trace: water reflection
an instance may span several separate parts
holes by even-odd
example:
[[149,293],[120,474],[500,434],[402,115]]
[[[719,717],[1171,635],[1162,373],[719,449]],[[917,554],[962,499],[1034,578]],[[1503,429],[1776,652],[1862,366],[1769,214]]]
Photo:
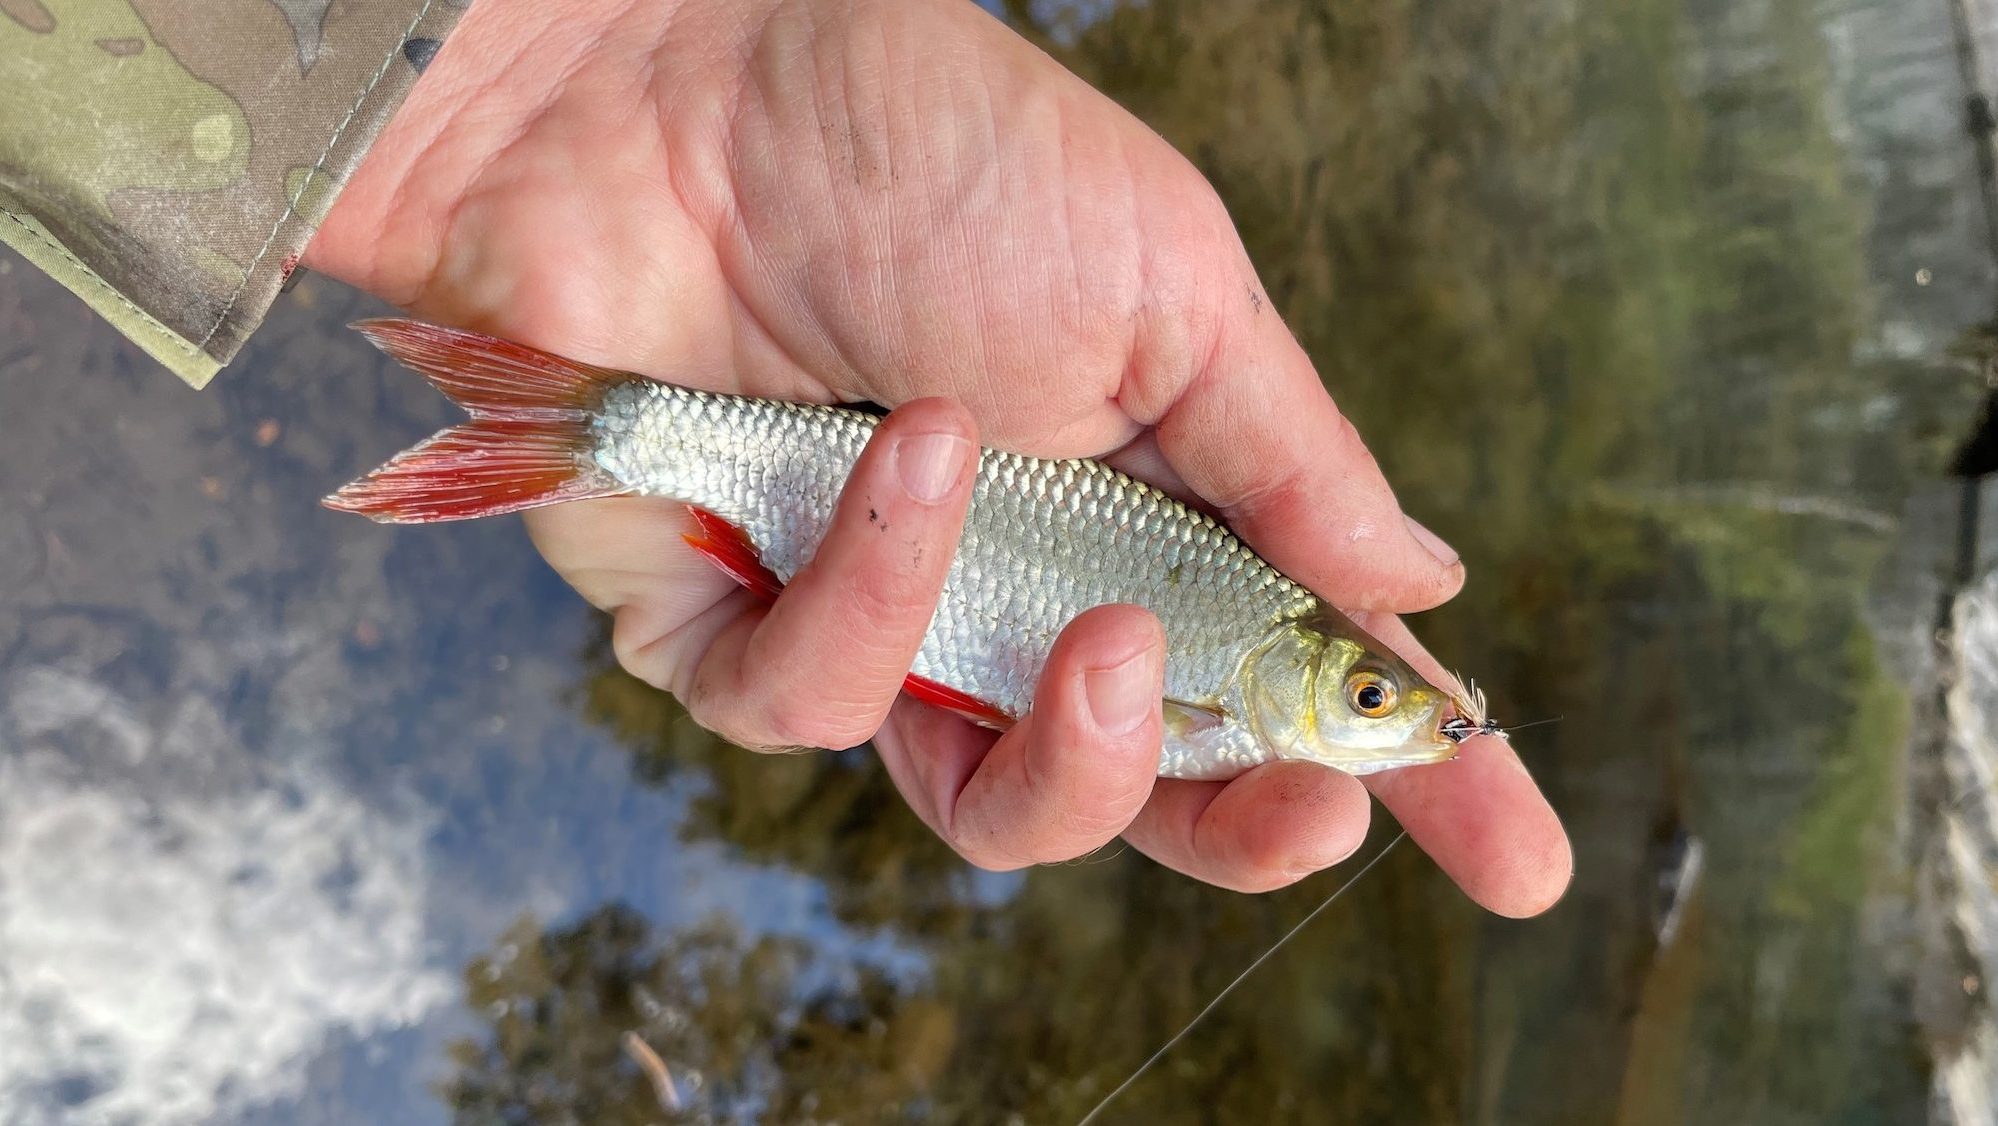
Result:
[[[0,763],[0,966],[0,1098],[10,1122],[58,1122],[84,1112],[98,1121],[214,1121],[250,1105],[301,1096],[306,1082],[293,1061],[336,1029],[361,1037],[407,1026],[448,1002],[451,985],[424,950],[423,904],[429,893],[422,821],[371,806],[306,760],[286,765],[251,759],[207,699],[184,697],[156,730],[138,715],[139,706],[98,681],[46,666],[29,666],[8,677],[15,740]],[[137,946],[127,939],[137,929],[154,937]]]
[[[1480,916],[1411,849],[1394,856],[1118,1104],[1118,1119],[1166,1122],[1795,1122],[1919,1120],[1937,1089],[1969,1121],[1994,1083],[1979,965],[1977,771],[1989,771],[1988,732],[1942,711],[1944,669],[1990,670],[1969,641],[1933,642],[1960,516],[1943,470],[1974,417],[1993,358],[1994,270],[1946,5],[1356,3],[1045,5],[1016,0],[1008,14],[1065,62],[1156,125],[1220,186],[1277,303],[1418,514],[1465,552],[1474,582],[1421,629],[1490,688],[1506,718],[1562,717],[1520,741],[1577,839],[1577,887],[1549,918],[1516,924]],[[0,1117],[31,1121],[388,1120],[655,1122],[667,1114],[622,1038],[637,1031],[679,1078],[691,1120],[1072,1122],[1330,886],[1250,899],[1189,885],[1124,852],[1004,879],[969,873],[908,814],[867,754],[755,758],[702,737],[667,700],[615,670],[594,620],[538,566],[510,524],[392,532],[305,514],[317,490],[449,415],[336,328],[359,304],[308,281],[216,393],[182,397],[44,283],[0,277],[4,415],[47,421],[0,447],[0,575],[23,593],[0,610],[0,648],[0,1043]]]

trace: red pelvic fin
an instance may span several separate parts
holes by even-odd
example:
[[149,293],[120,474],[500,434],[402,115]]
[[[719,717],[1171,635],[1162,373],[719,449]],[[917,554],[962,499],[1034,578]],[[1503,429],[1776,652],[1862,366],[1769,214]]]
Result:
[[382,523],[426,523],[490,516],[565,501],[618,494],[624,490],[582,459],[590,438],[587,422],[579,418],[483,418],[442,431],[323,501],[328,508],[360,514]]
[[774,600],[783,588],[783,583],[760,561],[760,554],[745,532],[733,524],[701,508],[690,505],[686,507],[696,523],[696,532],[682,535],[686,542],[724,573],[749,590],[766,600]]
[[566,417],[593,410],[608,386],[643,378],[635,375],[572,361],[538,349],[478,333],[399,318],[375,318],[352,325],[392,358],[421,374],[450,399],[478,418]]
[[1014,724],[1014,719],[991,704],[943,684],[911,673],[905,678],[903,689],[907,695],[923,702],[952,712],[978,725],[1003,731]]
[[[683,536],[687,543],[725,574],[765,600],[774,600],[783,589],[783,583],[762,563],[759,552],[742,529],[703,508],[688,506],[698,530]],[[902,690],[913,698],[957,714],[980,725],[1001,730],[1011,726],[1015,720],[992,705],[953,688],[914,674],[906,676]]]
[[1227,719],[1226,711],[1215,705],[1167,699],[1162,702],[1165,731],[1169,734],[1185,737],[1211,730],[1222,725]]

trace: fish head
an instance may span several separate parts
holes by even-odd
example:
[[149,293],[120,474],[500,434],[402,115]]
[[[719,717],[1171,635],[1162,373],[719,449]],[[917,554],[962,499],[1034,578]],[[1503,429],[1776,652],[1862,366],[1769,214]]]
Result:
[[1242,716],[1259,742],[1279,757],[1315,761],[1356,775],[1445,760],[1454,756],[1457,744],[1440,731],[1449,698],[1357,625],[1329,612],[1283,623],[1243,663],[1239,687]]

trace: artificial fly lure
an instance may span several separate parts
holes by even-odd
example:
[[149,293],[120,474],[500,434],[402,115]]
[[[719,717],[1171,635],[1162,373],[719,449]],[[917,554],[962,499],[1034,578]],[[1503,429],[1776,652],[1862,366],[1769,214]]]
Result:
[[1463,691],[1449,695],[1455,714],[1439,725],[1439,734],[1458,745],[1475,736],[1486,735],[1506,738],[1509,732],[1489,717],[1487,696],[1472,679],[1458,675],[1454,677],[1461,686]]

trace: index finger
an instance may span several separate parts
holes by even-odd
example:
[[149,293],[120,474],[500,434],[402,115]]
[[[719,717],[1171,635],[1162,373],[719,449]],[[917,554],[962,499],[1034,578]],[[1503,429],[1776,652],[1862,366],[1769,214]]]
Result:
[[1195,170],[1168,147],[1159,144],[1134,161],[1148,266],[1118,404],[1137,421],[1154,425],[1159,449],[1174,472],[1277,568],[1343,607],[1405,612],[1435,607],[1455,595],[1465,579],[1459,556],[1440,538],[1405,515],[1373,455],[1324,387],[1309,358],[1268,302],[1222,204]]
[[1463,585],[1465,570],[1453,548],[1403,513],[1369,449],[1313,376],[1299,376],[1295,365],[1307,363],[1299,353],[1238,379],[1198,381],[1158,425],[1161,450],[1191,488],[1221,508],[1229,524],[1277,568],[1341,606],[1403,612],[1430,608],[1451,599]]
[[[1573,875],[1574,855],[1561,823],[1508,739],[1481,735],[1465,742],[1451,761],[1382,772],[1362,779],[1416,841],[1470,897],[1497,914],[1524,918],[1546,911],[1562,897]],[[1397,653],[1432,684],[1460,687],[1397,618],[1386,614],[1357,615],[1362,626]]]

